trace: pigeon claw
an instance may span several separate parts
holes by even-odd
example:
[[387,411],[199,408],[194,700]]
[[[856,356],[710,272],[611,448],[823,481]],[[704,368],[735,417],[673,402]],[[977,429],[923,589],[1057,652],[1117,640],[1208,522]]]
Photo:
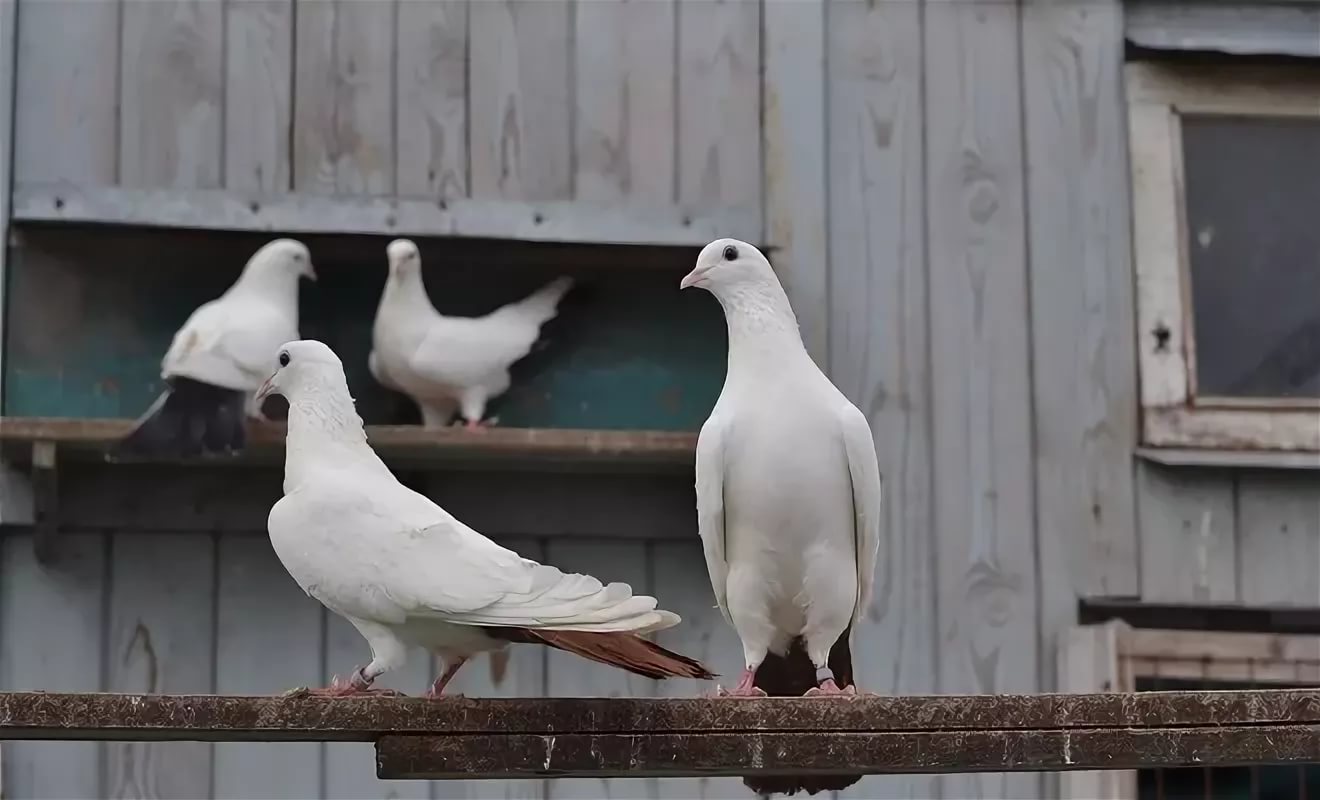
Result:
[[819,687],[810,689],[805,693],[804,697],[853,697],[857,696],[857,691],[855,687],[851,685],[841,690],[831,678],[823,682]]
[[731,690],[726,690],[717,684],[713,697],[743,698],[756,698],[769,696],[764,690],[754,686],[755,672],[749,668],[744,670],[737,685]]

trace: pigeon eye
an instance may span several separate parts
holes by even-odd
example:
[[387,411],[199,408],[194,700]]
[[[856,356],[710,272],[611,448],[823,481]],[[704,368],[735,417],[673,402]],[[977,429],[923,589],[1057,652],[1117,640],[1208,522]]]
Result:
[[282,351],[279,355],[278,360],[281,367],[286,367],[290,361],[290,357],[287,351]]
[[738,251],[735,246],[729,245],[724,248],[723,255],[724,260],[729,261],[735,261],[738,257]]

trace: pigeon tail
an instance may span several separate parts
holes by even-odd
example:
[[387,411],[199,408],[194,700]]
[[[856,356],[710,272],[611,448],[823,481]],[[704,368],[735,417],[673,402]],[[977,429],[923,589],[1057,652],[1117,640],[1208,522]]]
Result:
[[538,325],[543,324],[556,316],[559,302],[572,286],[574,281],[571,277],[563,276],[550,282],[516,304],[516,307]]
[[633,633],[618,632],[606,633],[519,628],[500,628],[488,627],[483,630],[494,638],[516,643],[537,643],[576,654],[593,661],[617,667],[641,676],[654,679],[681,677],[697,679],[711,679],[717,676],[698,661],[666,649]]
[[[794,639],[785,655],[769,654],[756,671],[753,685],[763,690],[771,697],[801,697],[809,690],[817,687],[816,670],[806,652],[802,639],[798,637]],[[823,791],[840,791],[858,782],[863,775],[837,775],[787,776],[760,776],[743,778],[744,786],[763,796],[778,794],[792,795],[802,790],[811,796]],[[845,630],[830,651],[827,663],[837,685],[841,689],[855,685],[851,661],[850,628]]]
[[132,430],[112,447],[111,457],[131,456],[162,458],[178,458],[241,451],[245,444],[245,422],[244,418],[245,392],[212,385],[182,376],[174,376],[169,386],[139,419]]

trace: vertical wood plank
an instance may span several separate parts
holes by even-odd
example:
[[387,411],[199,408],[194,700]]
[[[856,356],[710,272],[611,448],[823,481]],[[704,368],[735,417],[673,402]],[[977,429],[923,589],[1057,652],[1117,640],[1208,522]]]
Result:
[[[1119,636],[1127,627],[1121,622],[1115,621],[1098,625],[1074,626],[1061,629],[1057,638],[1059,645],[1057,656],[1058,691],[1074,693],[1123,692],[1134,691],[1135,687],[1125,685],[1120,664]],[[1136,771],[1078,771],[1059,773],[1059,796],[1063,800],[1136,800]]]
[[773,262],[793,305],[805,345],[817,363],[824,364],[828,357],[829,262],[826,241],[827,184],[829,175],[826,165],[826,0],[764,3],[764,191],[766,236],[777,248]]
[[[664,646],[701,661],[720,676],[717,680],[727,688],[735,684],[743,667],[741,645],[736,633],[719,612],[715,602],[699,540],[695,536],[691,540],[654,542],[651,546],[651,567],[654,581],[653,590],[662,607],[680,615],[683,621],[676,627],[656,633],[655,640]],[[676,800],[691,800],[695,798],[733,798],[751,795],[739,778],[674,778],[657,780],[658,797]],[[694,697],[714,690],[716,683],[675,679],[658,682],[658,697]]]
[[[221,181],[224,21],[222,4],[211,0],[156,0],[122,4],[122,75],[120,81],[120,184],[133,187],[190,188],[219,188]],[[108,63],[94,68],[107,69]]]
[[1038,528],[1043,604],[1042,690],[1054,687],[1050,641],[1074,620],[1078,595],[1136,595],[1138,573],[1131,445],[1137,441],[1136,364],[1130,338],[1134,329],[1127,179],[1125,105],[1121,78],[1123,59],[1122,8],[1119,0],[1030,0],[1022,6],[1030,251]]
[[397,194],[407,196],[453,199],[467,196],[469,164],[467,146],[468,0],[432,0],[428,2],[399,1],[397,24]]
[[[547,542],[546,562],[564,571],[590,574],[604,583],[627,582],[635,593],[648,594],[651,584],[646,556],[647,548],[645,542],[596,539],[552,539]],[[603,697],[656,696],[657,681],[637,676],[620,669],[589,661],[578,656],[560,651],[551,650],[546,653],[547,691],[549,696],[578,697]],[[547,796],[571,800],[590,800],[594,798],[635,798],[654,797],[657,793],[656,779],[559,779],[548,782]]]
[[675,191],[675,0],[654,0],[647,2],[581,2],[576,8],[576,198],[593,202],[633,199],[656,204],[673,202]]
[[1151,602],[1231,602],[1238,599],[1237,583],[1236,530],[1233,474],[1226,470],[1199,469],[1190,471],[1139,462],[1137,470],[1138,520],[1141,551],[1141,598]]
[[[830,174],[830,373],[837,386],[867,414],[875,436],[883,483],[885,521],[872,605],[854,636],[855,671],[862,689],[887,694],[928,694],[937,691],[935,579],[932,573],[930,381],[924,227],[921,7],[916,3],[833,2],[828,7]],[[868,776],[841,796],[863,798],[936,796],[938,780],[932,776]]]
[[297,18],[295,69],[293,180],[295,190],[329,194],[386,195],[394,192],[395,163],[394,46],[397,5],[394,0],[297,0]]
[[[102,624],[102,605],[105,587],[105,538],[99,534],[62,534],[59,540],[55,565],[41,566],[33,556],[33,535],[8,532],[0,537],[0,689],[7,691],[41,690],[54,691],[100,691],[103,687],[101,668],[105,639]],[[5,797],[56,800],[107,796],[100,783],[99,745],[95,742],[4,742],[4,777],[0,789]]]
[[1245,604],[1293,604],[1312,607],[1320,605],[1320,483],[1313,474],[1293,474],[1285,471],[1269,472],[1248,471],[1240,474],[1237,485],[1238,501],[1239,598]]
[[[376,778],[374,745],[367,743],[324,743],[324,799],[329,800],[357,800],[380,797],[384,800],[397,800],[430,797],[429,783],[422,781],[387,781]],[[336,674],[346,679],[355,668],[369,663],[371,656],[368,644],[351,624],[337,614],[322,609],[325,634],[325,651],[320,685],[327,685]],[[411,695],[419,695],[429,686],[434,677],[434,659],[427,652],[411,647],[405,667],[378,678],[374,685],[383,688],[392,688]]]
[[[214,540],[211,535],[178,533],[159,534],[115,533],[112,543],[107,691],[154,693],[209,693],[213,692],[214,636]],[[120,798],[207,798],[211,793],[212,745],[202,742],[105,742],[108,785],[101,796]]]
[[760,25],[761,3],[744,0],[681,0],[678,4],[679,26],[678,101],[679,202],[761,209],[761,179]]
[[[940,643],[940,689],[944,692],[991,693],[1038,690],[1038,658],[1030,380],[1017,5],[986,1],[925,4],[925,62],[927,94],[928,212],[933,387],[934,495]],[[943,794],[960,797],[1030,797],[1040,793],[1040,779],[1027,773],[943,776]]]
[[[321,606],[302,591],[280,563],[266,536],[240,535],[221,536],[218,549],[216,692],[222,694],[272,695],[297,686],[316,685],[320,678],[322,655]],[[220,798],[289,798],[295,800],[317,796],[320,792],[321,746],[315,743],[291,743],[281,744],[228,742],[215,745],[215,797]]]
[[292,121],[293,43],[293,0],[244,0],[225,4],[226,45],[224,150],[225,154],[225,185],[227,189],[273,193],[290,190],[290,137]]
[[[446,693],[459,694],[471,697],[536,697],[544,695],[546,648],[532,645],[511,645],[505,654],[493,658],[488,654],[477,658],[463,668],[446,689]],[[539,798],[545,795],[545,781],[533,780],[435,781],[432,785],[432,799],[437,800],[453,800],[472,798]],[[514,550],[524,557],[539,561],[544,560],[544,548],[541,540],[526,538],[499,539],[500,544]]]
[[14,176],[17,181],[73,181],[84,185],[107,186],[116,183],[118,156],[118,63],[120,42],[119,3],[107,2],[88,3],[77,0],[47,0],[43,2],[25,2],[18,20]]
[[574,7],[568,0],[481,0],[470,6],[470,94],[471,192],[474,197],[532,201],[567,199],[573,194],[572,141],[572,107],[570,75],[572,39],[571,15]]

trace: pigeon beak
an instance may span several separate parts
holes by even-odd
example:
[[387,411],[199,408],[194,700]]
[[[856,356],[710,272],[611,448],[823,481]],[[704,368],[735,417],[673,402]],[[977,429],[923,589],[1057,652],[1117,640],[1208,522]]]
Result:
[[313,282],[317,282],[317,276],[312,263],[308,261],[302,273],[303,276]]
[[254,404],[260,404],[274,389],[272,382],[274,377],[274,372],[263,382],[254,395]]
[[697,284],[700,280],[704,278],[707,270],[699,267],[694,269],[683,278],[680,283],[680,290],[688,288]]

